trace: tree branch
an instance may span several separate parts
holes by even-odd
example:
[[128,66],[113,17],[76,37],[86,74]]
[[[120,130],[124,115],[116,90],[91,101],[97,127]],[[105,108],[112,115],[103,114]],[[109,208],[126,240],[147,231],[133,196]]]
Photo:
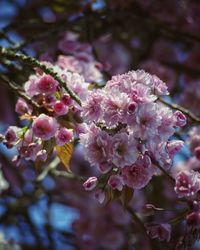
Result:
[[25,63],[34,67],[38,67],[47,74],[52,76],[55,80],[57,80],[60,84],[67,92],[71,97],[74,100],[81,106],[81,101],[77,95],[66,85],[65,81],[61,79],[57,73],[51,68],[47,67],[45,64],[41,63],[37,60],[34,58],[21,53],[15,53],[14,51],[4,48],[0,46],[0,55],[7,58],[21,61]]

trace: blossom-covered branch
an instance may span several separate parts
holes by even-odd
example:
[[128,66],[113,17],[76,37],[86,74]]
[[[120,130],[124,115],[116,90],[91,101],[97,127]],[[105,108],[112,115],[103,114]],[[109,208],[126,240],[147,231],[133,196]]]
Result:
[[71,97],[73,99],[80,105],[81,105],[81,102],[78,96],[66,85],[65,81],[61,79],[58,75],[52,68],[48,68],[44,63],[40,63],[39,61],[34,58],[20,53],[16,53],[11,50],[4,48],[0,46],[0,55],[4,57],[16,60],[19,60],[23,62],[33,66],[34,67],[38,67],[47,74],[51,75],[54,79],[60,83],[60,84],[66,91]]

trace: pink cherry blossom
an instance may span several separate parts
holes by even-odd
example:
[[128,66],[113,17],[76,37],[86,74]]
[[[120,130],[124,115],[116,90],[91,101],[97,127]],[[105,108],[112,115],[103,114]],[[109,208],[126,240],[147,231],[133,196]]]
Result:
[[153,173],[152,169],[151,168],[151,162],[149,157],[147,156],[142,157],[144,158],[140,157],[138,158],[137,162],[130,166],[124,167],[122,170],[122,176],[124,183],[125,184],[130,187],[134,189],[140,189],[146,186],[149,182],[152,177]]
[[12,143],[16,142],[18,138],[17,133],[17,131],[18,133],[20,129],[14,126],[10,126],[5,133],[5,138],[8,143]]
[[123,180],[121,176],[119,175],[111,175],[108,181],[108,185],[113,189],[118,189],[116,190],[122,191],[123,187]]
[[104,131],[103,131],[95,126],[96,125],[91,125],[91,127],[89,127],[89,129],[88,133],[80,135],[80,140],[83,145],[84,143],[85,149],[85,158],[89,161],[91,165],[96,165],[96,166],[100,165],[100,164],[108,161],[109,159],[110,146],[111,142],[111,137]]
[[62,146],[71,141],[72,141],[73,137],[73,133],[72,130],[70,130],[66,128],[60,128],[56,133],[55,137],[56,141],[56,144],[60,146]]
[[200,189],[200,173],[196,171],[191,170],[189,171],[185,171],[179,172],[177,176],[176,177],[176,182],[174,190],[178,195],[178,197],[187,197],[195,195]]
[[103,99],[102,95],[100,91],[93,91],[90,96],[84,101],[82,105],[83,109],[82,116],[83,117],[85,122],[86,122],[98,121],[102,113],[102,99]]
[[172,157],[179,152],[182,148],[184,144],[184,142],[180,140],[174,140],[169,142],[168,142],[167,146],[167,150],[170,156]]
[[58,85],[58,83],[52,76],[48,75],[45,75],[41,77],[37,85],[38,91],[38,92],[43,93],[49,95],[55,93]]
[[48,140],[53,137],[54,137],[56,132],[58,128],[58,124],[55,118],[48,116],[44,114],[41,114],[34,120],[32,126],[34,135],[37,137],[41,138],[43,140]]
[[44,163],[47,159],[48,155],[47,156],[47,151],[45,149],[41,149],[43,150],[38,151],[36,155],[36,160],[43,161]]
[[18,114],[22,115],[26,113],[31,113],[31,109],[25,101],[26,100],[24,100],[21,98],[20,97],[17,101],[16,105],[15,106],[15,110]]
[[53,104],[53,109],[57,116],[58,115],[63,115],[67,114],[68,110],[68,106],[66,106],[63,102],[59,101],[56,101],[54,105]]
[[65,92],[61,98],[61,102],[63,102],[66,106],[70,106],[73,102],[73,101],[69,94],[66,93]]
[[40,79],[40,77],[36,75],[32,75],[28,78],[30,79],[25,83],[24,87],[25,91],[28,96],[32,97],[39,94],[38,88],[37,87],[38,79]]
[[138,156],[138,152],[136,146],[136,142],[133,136],[128,134],[124,132],[116,134],[112,137],[111,155],[112,161],[115,165],[115,166],[120,167],[128,166],[134,163],[136,160]]

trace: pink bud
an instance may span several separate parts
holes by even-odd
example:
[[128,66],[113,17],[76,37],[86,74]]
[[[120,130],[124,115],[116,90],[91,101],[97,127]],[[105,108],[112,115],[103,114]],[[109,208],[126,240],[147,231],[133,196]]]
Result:
[[67,114],[68,110],[68,108],[63,102],[59,101],[58,101],[54,104],[53,108],[54,112],[58,115],[63,115]]
[[56,139],[56,141],[57,145],[62,146],[65,144],[69,142],[73,139],[73,134],[72,130],[70,130],[66,128],[60,128],[57,132],[55,137]]
[[47,152],[45,149],[43,149],[39,151],[36,155],[36,160],[45,162],[47,159],[47,155],[48,157]]
[[185,126],[186,122],[186,116],[180,111],[176,111],[174,114],[174,115],[176,119],[176,126],[181,127]]
[[65,105],[70,106],[72,103],[72,98],[70,96],[70,94],[69,96],[66,92],[62,97],[61,100]]
[[97,183],[97,178],[95,177],[91,177],[85,181],[83,185],[83,187],[84,187],[86,191],[90,191],[94,189],[96,187]]
[[122,191],[123,187],[123,181],[121,176],[119,175],[114,175],[110,176],[110,177],[108,181],[108,185],[112,187],[110,188],[116,189],[120,191]]

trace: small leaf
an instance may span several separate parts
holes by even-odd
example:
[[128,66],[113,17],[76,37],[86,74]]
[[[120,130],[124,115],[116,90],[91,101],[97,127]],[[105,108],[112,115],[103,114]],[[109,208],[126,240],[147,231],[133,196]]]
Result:
[[131,200],[133,196],[134,192],[134,191],[133,189],[128,187],[129,186],[124,186],[123,190],[122,191],[120,199],[122,203],[123,206],[126,207],[127,207],[127,206]]
[[68,143],[62,146],[58,146],[58,145],[54,148],[56,148],[57,157],[58,156],[60,160],[64,165],[66,167],[67,171],[71,172],[69,165],[70,160],[73,152],[73,142],[69,143]]

